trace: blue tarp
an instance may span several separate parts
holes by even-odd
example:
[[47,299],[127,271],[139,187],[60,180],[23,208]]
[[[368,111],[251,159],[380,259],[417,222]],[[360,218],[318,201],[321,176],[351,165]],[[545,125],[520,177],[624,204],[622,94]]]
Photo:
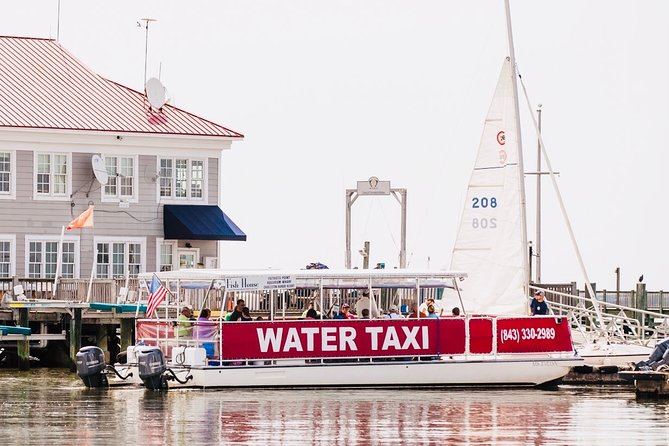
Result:
[[163,218],[165,239],[194,240],[227,240],[246,241],[246,235],[217,205],[164,205],[164,214]]
[[[137,304],[119,304],[97,303],[91,303],[89,308],[93,310],[106,311],[110,311],[114,310],[118,313],[135,313],[137,310]],[[142,303],[139,307],[139,312],[146,312],[146,305]]]
[[27,335],[31,335],[31,329],[27,327],[15,326],[8,326],[0,325],[0,334],[5,335],[14,334]]

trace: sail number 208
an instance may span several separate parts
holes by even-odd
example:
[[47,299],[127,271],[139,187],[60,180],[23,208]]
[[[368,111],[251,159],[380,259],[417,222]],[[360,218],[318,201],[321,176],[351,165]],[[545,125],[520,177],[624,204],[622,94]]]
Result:
[[497,206],[497,201],[496,197],[480,197],[482,198],[477,197],[473,197],[472,200],[472,208],[489,208],[487,207],[496,208]]
[[[496,208],[498,203],[496,197],[472,197],[472,208]],[[472,227],[475,229],[493,229],[497,228],[497,222],[496,218],[493,217],[489,218],[472,218]]]

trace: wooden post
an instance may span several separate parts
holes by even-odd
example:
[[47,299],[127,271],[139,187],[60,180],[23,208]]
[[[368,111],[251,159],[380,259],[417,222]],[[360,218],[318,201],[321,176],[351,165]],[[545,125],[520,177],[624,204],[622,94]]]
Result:
[[72,308],[73,314],[70,320],[69,342],[70,346],[70,357],[71,363],[70,367],[71,371],[76,371],[76,355],[81,347],[82,316],[82,308]]
[[108,325],[104,324],[98,324],[97,327],[97,334],[96,336],[97,346],[101,348],[104,354],[106,364],[110,364],[110,352],[108,338]]
[[122,318],[121,321],[120,332],[121,330],[121,350],[122,352],[126,351],[128,347],[134,345],[134,324],[135,320],[131,318]]
[[[635,308],[643,310],[647,310],[647,300],[646,283],[636,283],[636,290],[637,300]],[[639,314],[638,318],[639,322],[643,322],[643,315]]]
[[[30,368],[29,358],[30,354],[30,345],[27,337],[25,335],[22,340],[17,341],[17,348],[18,366],[19,370],[29,370]],[[29,313],[28,308],[19,308],[19,325],[23,327],[29,327]]]

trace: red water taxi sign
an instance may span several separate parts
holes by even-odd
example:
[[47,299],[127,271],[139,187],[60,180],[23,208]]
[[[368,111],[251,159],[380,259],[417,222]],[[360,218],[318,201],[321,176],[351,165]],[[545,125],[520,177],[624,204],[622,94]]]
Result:
[[223,325],[222,359],[336,357],[418,355],[435,355],[438,350],[438,321],[424,319],[397,324],[390,320],[305,321],[270,323],[254,322]]

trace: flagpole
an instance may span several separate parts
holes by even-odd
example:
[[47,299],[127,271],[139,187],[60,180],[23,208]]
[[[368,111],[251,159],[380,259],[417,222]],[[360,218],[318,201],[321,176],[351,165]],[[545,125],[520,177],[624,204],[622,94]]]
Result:
[[96,247],[94,250],[94,256],[93,263],[89,280],[86,302],[89,303],[90,301],[91,296],[92,286],[93,279],[97,264],[97,256],[98,252]]
[[60,238],[58,243],[57,252],[57,262],[53,288],[53,299],[55,299],[57,290],[59,277],[61,266],[62,248],[65,230],[66,226],[62,226]]

